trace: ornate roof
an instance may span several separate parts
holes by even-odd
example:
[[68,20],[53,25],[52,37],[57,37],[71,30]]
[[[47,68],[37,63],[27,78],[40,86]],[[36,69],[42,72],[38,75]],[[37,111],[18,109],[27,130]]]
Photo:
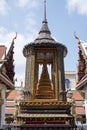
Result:
[[0,80],[4,83],[5,83],[8,88],[14,88],[14,74],[15,76],[14,67],[14,61],[13,57],[14,51],[14,41],[16,38],[17,37],[13,38],[12,43],[11,41],[11,45],[6,55],[5,51],[4,50],[5,55],[4,53],[4,58],[2,62],[1,61],[0,72]]
[[84,59],[87,60],[87,42],[85,42],[81,40],[80,39],[80,38],[76,36],[76,33],[74,33],[75,38],[78,40],[78,44],[80,49],[82,52]]
[[80,44],[79,45],[82,51],[83,56],[86,61],[87,57],[87,42],[80,41]]
[[86,88],[87,82],[87,73],[80,81],[77,85],[76,88],[78,90],[84,90]]
[[57,48],[58,47],[62,47],[64,50],[64,55],[65,57],[67,53],[67,49],[66,46],[58,42],[57,42],[52,38],[51,33],[49,29],[48,24],[46,17],[46,1],[44,1],[44,20],[43,20],[41,29],[40,29],[38,37],[34,40],[35,41],[28,44],[24,47],[23,51],[24,57],[26,54],[25,55],[26,51],[25,50],[32,47],[46,47],[50,48],[53,47]]
[[40,29],[39,36],[35,39],[34,43],[35,41],[35,44],[40,43],[38,44],[45,43],[56,43],[56,41],[51,37],[51,33],[48,27],[48,23],[47,20],[44,20],[42,23],[41,31]]

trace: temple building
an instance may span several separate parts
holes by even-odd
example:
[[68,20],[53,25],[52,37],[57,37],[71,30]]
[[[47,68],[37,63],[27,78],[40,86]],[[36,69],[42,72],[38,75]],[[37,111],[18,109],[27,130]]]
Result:
[[6,122],[5,115],[5,110],[6,102],[6,98],[9,92],[14,89],[14,74],[15,76],[14,67],[14,61],[13,57],[14,51],[14,41],[16,37],[14,38],[13,38],[12,42],[8,44],[11,44],[9,49],[7,50],[9,51],[6,51],[7,47],[3,45],[0,45],[0,128],[4,126],[2,125],[5,125],[5,120]]
[[[78,67],[78,83],[76,89],[84,93],[84,102],[85,112],[85,116],[84,114],[86,125],[87,123],[87,42],[85,42],[81,40],[76,36],[77,41],[78,39],[78,45],[79,51],[78,55],[79,53]],[[81,115],[80,117],[81,121],[83,119]]]
[[[6,99],[6,103],[5,114],[5,118],[10,117],[14,117],[14,121],[15,121],[15,117],[14,116],[16,112],[16,108],[15,104],[16,100],[18,100],[19,99],[21,94],[21,90],[24,88],[23,83],[22,81],[20,84],[20,86],[15,86],[14,90],[12,90],[9,94]],[[80,93],[76,91],[76,72],[74,71],[65,71],[65,88],[66,92],[71,89],[73,94],[72,98],[73,98],[77,100],[78,100],[77,97],[78,99],[78,93]],[[78,114],[79,113],[80,115],[80,111],[78,110],[76,110],[75,114]],[[83,100],[81,96],[79,95],[79,101],[80,99],[81,101],[82,103],[82,99]],[[82,115],[82,110],[81,113]]]
[[48,24],[46,17],[46,1],[44,1],[44,20],[43,20],[41,29],[37,38],[32,42],[26,45],[23,49],[23,53],[26,59],[26,65],[25,82],[25,86],[22,92],[21,97],[16,103],[17,111],[16,113],[17,123],[14,127],[18,128],[22,130],[29,130],[27,129],[36,130],[56,130],[60,129],[62,130],[66,129],[67,130],[74,129],[76,128],[74,118],[72,114],[71,113],[71,103],[67,102],[66,97],[65,84],[64,63],[64,58],[67,54],[67,50],[66,46],[56,41],[52,38],[51,33],[49,29]]

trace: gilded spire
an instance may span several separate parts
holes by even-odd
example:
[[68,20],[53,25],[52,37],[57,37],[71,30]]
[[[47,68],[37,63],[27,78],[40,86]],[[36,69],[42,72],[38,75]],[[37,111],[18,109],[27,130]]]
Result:
[[54,93],[53,93],[51,81],[49,77],[47,66],[46,62],[44,60],[43,67],[41,75],[38,86],[37,87],[36,98],[39,99],[53,99],[54,97]]
[[44,18],[42,22],[42,26],[39,32],[39,36],[35,39],[35,44],[38,43],[56,43],[56,41],[51,37],[51,33],[49,29],[47,20],[46,15],[46,0],[44,0]]
[[44,21],[46,21],[46,0],[44,0]]

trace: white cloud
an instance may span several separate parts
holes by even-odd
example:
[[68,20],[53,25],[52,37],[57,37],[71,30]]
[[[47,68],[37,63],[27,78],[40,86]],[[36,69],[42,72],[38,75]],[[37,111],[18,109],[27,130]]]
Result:
[[22,8],[28,7],[29,8],[34,8],[38,7],[38,3],[39,5],[38,1],[34,0],[17,0],[17,6],[18,6]]
[[26,25],[24,25],[26,29],[28,32],[32,32],[32,35],[35,30],[36,32],[36,27],[37,23],[35,19],[35,14],[32,12],[28,12],[30,13],[25,16],[25,20],[24,24]]
[[9,13],[8,12],[10,9],[6,1],[7,0],[0,0],[0,13],[1,15],[5,15]]
[[67,0],[67,5],[68,11],[70,14],[76,11],[77,13],[83,15],[87,15],[87,0]]
[[[29,14],[25,14],[24,19],[25,19],[23,23],[24,27],[25,31],[26,29],[26,34],[24,31],[24,35],[22,31],[22,33],[18,33],[17,35],[17,39],[15,40],[14,53],[14,57],[15,71],[16,75],[15,73],[15,77],[17,77],[17,82],[16,84],[17,86],[22,79],[24,83],[25,78],[24,75],[25,77],[25,68],[26,60],[25,62],[26,58],[23,55],[22,50],[23,52],[23,47],[30,42],[34,41],[34,40],[36,37],[37,33],[36,24],[37,24],[35,18],[36,17],[34,12],[32,10],[27,13]],[[9,31],[7,29],[2,26],[1,28],[0,26],[0,42],[3,46],[5,44],[7,48],[9,48],[11,44],[9,43],[11,43],[13,38],[14,38],[15,34],[14,32],[10,32],[9,34]],[[38,3],[40,3],[40,0],[36,1],[37,0],[17,0],[16,4],[17,3],[18,5],[17,6],[21,8],[26,8],[24,7],[31,9],[31,8],[33,9],[37,7],[38,7]],[[4,10],[5,12],[8,8],[9,9],[5,0],[0,0],[0,5],[1,7],[1,1],[5,1],[3,2],[2,3],[4,3],[5,2],[4,7],[6,7],[6,10]],[[17,28],[21,26],[21,23],[19,24],[14,23],[14,27]]]
[[0,27],[0,37],[3,33],[7,33],[7,32],[6,28],[2,27]]

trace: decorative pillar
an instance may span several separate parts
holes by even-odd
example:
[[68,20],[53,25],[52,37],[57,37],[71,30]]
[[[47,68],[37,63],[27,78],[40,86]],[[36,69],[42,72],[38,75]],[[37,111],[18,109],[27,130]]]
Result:
[[26,49],[26,53],[25,51],[24,54],[26,57],[26,68],[25,81],[25,89],[31,93],[32,95],[33,91],[34,77],[34,59],[33,50],[33,46],[31,49],[30,47],[27,51]]
[[5,123],[5,110],[6,102],[5,104],[6,100],[5,98],[6,88],[4,84],[0,84],[1,92],[2,103],[1,108],[1,125],[4,125]]
[[61,48],[57,48],[58,50],[57,49],[58,53],[58,68],[59,82],[59,94],[60,96],[59,95],[59,100],[66,101],[65,87],[65,80],[64,67],[64,58],[63,58],[64,56],[64,52],[63,48],[59,47]]

